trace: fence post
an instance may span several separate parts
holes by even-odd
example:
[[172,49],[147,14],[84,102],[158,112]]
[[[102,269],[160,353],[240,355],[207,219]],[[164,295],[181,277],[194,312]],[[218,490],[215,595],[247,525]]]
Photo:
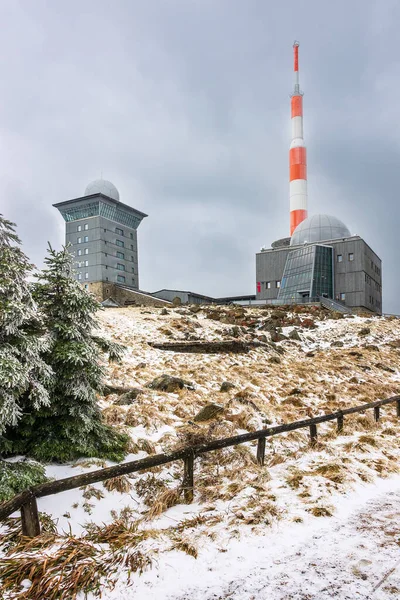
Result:
[[265,461],[265,454],[266,438],[262,437],[258,439],[257,450],[257,463],[262,466],[264,465]]
[[309,426],[310,432],[310,443],[312,447],[316,445],[317,441],[317,426],[316,424],[312,424]]
[[400,419],[400,400],[397,400],[396,402],[397,412],[396,410],[397,417],[399,417]]
[[182,486],[184,491],[184,498],[186,503],[190,503],[193,501],[194,481],[194,453],[188,453],[184,458],[184,473]]
[[376,423],[379,419],[380,417],[380,407],[378,406],[376,407],[374,407],[374,419]]
[[41,534],[39,516],[37,505],[36,498],[32,492],[29,497],[26,503],[21,506],[21,515],[22,533],[24,536],[32,538],[37,536]]
[[344,420],[343,414],[342,413],[338,416],[337,421],[337,431],[338,433],[342,433],[343,432]]

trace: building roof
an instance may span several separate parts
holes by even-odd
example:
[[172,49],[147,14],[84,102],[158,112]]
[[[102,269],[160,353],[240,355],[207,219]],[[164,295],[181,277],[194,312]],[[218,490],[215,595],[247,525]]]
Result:
[[58,208],[58,209],[64,207],[86,200],[92,200],[98,198],[103,198],[113,204],[121,208],[127,209],[128,211],[136,213],[143,218],[147,217],[148,215],[126,204],[112,198],[102,193],[96,193],[90,195],[76,198],[53,204],[53,207]]
[[293,232],[290,244],[292,246],[304,244],[310,244],[328,240],[341,239],[351,237],[351,233],[345,224],[336,217],[324,214],[318,214],[307,218],[300,223]]

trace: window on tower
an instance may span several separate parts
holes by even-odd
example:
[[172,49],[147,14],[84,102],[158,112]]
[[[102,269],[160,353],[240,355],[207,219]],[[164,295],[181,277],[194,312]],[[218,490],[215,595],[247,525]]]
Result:
[[124,242],[120,240],[117,239],[116,241],[116,245],[120,247],[124,247]]

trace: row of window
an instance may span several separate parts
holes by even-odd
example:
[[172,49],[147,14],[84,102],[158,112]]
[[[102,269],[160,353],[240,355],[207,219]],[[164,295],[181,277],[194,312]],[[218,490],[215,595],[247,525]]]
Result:
[[[84,236],[83,241],[84,239],[84,243],[87,243],[89,241],[88,236]],[[80,237],[77,238],[77,243],[80,244],[82,243],[82,238]]]
[[[125,260],[125,254],[117,251],[116,254],[116,256],[117,258]],[[131,255],[130,259],[133,263],[134,261],[134,256]],[[105,253],[105,257],[109,256],[108,255],[108,253]]]
[[365,281],[368,285],[373,286],[375,286],[375,290],[380,292],[381,290],[381,285],[373,279],[366,273],[365,274]]
[[[122,248],[125,248],[125,244],[124,241],[120,240],[117,239],[115,245]],[[132,250],[134,250],[134,247],[131,243],[130,248]],[[107,242],[105,239],[104,242],[107,246]]]
[[[77,252],[77,256],[82,256],[82,249],[78,249]],[[84,254],[87,255],[88,255],[89,251],[88,252],[88,248],[85,248],[84,250]]]
[[[83,224],[85,225],[79,224],[77,227],[77,231],[80,232],[83,230],[88,230],[89,228],[88,223]],[[117,235],[124,236],[124,230],[120,228],[116,227],[118,228],[115,228],[115,232]],[[130,238],[133,239],[133,234],[134,233],[130,232]],[[104,229],[104,232],[106,232],[106,229]]]
[[[115,231],[118,235],[123,236],[124,236],[124,230],[120,229],[121,228],[116,228]],[[130,238],[133,239],[133,234],[134,233],[130,232]]]
[[[343,256],[342,254],[338,254],[337,257],[337,262],[339,263],[343,262]],[[354,253],[348,253],[348,259],[349,261],[353,261],[354,259]]]
[[[82,280],[82,274],[80,271],[77,275],[78,280]],[[85,272],[84,275],[84,279],[88,280],[89,276],[88,272]]]
[[346,294],[344,293],[338,293],[340,294],[336,294],[336,300],[345,301],[346,297]]
[[[266,284],[265,285],[266,289],[271,289],[272,287],[273,282],[272,281],[268,281],[264,283]],[[282,281],[278,280],[273,283],[275,283],[274,287],[277,289],[279,289],[281,286],[281,282]]]
[[89,262],[87,259],[86,261],[78,262],[77,265],[78,263],[78,268],[80,268],[84,266],[86,267],[89,266]]
[[374,263],[372,259],[371,261],[371,269],[375,271],[376,274],[380,276],[381,272],[380,268],[376,265]]
[[[117,275],[117,279],[116,277],[117,282],[122,283],[126,283],[126,279],[125,276],[119,275]],[[135,284],[135,280],[136,279],[132,278],[132,284]],[[109,278],[106,278],[106,281],[109,281]]]
[[[126,271],[125,265],[118,263],[117,264],[117,270],[124,271]],[[133,274],[135,272],[135,268],[133,266],[131,269]],[[108,265],[105,265],[105,269],[108,269]]]

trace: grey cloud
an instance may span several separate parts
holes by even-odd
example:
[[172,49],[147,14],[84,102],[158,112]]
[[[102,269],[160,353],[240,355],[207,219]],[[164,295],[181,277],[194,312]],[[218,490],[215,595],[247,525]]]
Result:
[[51,203],[81,195],[89,181],[103,175],[116,184],[123,200],[150,214],[139,229],[141,287],[150,291],[164,287],[179,287],[214,295],[250,293],[255,289],[255,253],[262,245],[288,234],[288,190],[289,100],[292,62],[291,45],[295,37],[301,41],[301,83],[305,93],[305,127],[309,158],[310,211],[334,213],[370,243],[384,261],[384,310],[400,313],[397,277],[396,229],[398,220],[397,177],[399,156],[397,24],[400,16],[400,6],[394,1],[283,2],[227,0],[93,0],[61,2],[18,0],[0,5],[0,16],[4,32],[0,41],[0,157],[1,211],[17,222],[27,255],[41,266],[48,239],[55,245],[63,244],[63,223]]

